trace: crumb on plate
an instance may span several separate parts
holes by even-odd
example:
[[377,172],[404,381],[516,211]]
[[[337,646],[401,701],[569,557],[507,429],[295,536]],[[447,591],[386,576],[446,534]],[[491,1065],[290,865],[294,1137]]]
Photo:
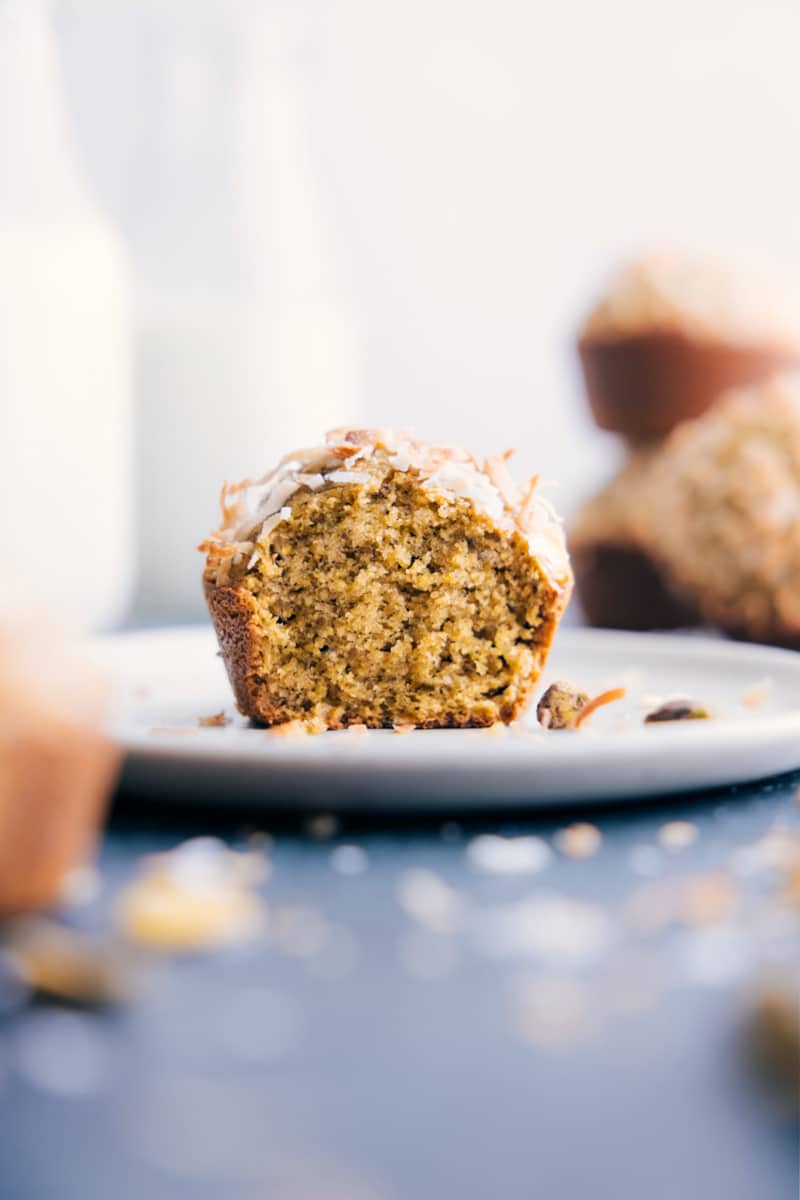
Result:
[[223,727],[230,723],[230,719],[223,709],[218,712],[208,716],[202,716],[198,718],[198,726],[206,728],[212,728]]
[[589,702],[589,697],[586,692],[567,681],[556,681],[545,690],[537,705],[537,718],[541,726],[546,729],[556,730],[571,729],[575,727],[578,717]]

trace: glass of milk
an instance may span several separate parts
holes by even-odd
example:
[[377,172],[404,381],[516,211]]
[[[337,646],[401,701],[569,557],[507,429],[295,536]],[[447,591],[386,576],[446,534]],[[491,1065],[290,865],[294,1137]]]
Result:
[[149,10],[159,54],[152,68],[161,102],[158,136],[148,137],[146,170],[151,206],[159,215],[137,241],[136,391],[138,423],[139,582],[136,615],[149,623],[206,619],[198,544],[219,521],[218,497],[222,481],[263,474],[287,450],[321,441],[325,430],[357,419],[361,369],[359,330],[314,158],[304,63],[321,35],[316,7],[297,0],[290,4],[232,4],[227,0],[204,0],[189,37],[185,6],[155,6]]
[[50,609],[63,622],[85,631],[119,624],[129,605],[133,576],[131,393],[131,305],[127,257],[121,240],[93,203],[76,168],[53,35],[43,0],[5,0],[0,6],[0,590],[23,589],[33,603]]

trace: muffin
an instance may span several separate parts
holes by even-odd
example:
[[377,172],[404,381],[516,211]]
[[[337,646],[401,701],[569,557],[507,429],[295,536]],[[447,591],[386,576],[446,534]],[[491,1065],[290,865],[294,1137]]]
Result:
[[731,395],[698,420],[681,426],[671,435],[652,461],[649,486],[659,503],[636,510],[636,535],[640,543],[650,547],[660,567],[682,592],[692,597],[703,618],[739,638],[800,648],[800,376],[781,378]]
[[80,864],[91,851],[119,765],[119,753],[98,729],[105,705],[105,690],[87,663],[64,642],[48,631],[45,621],[21,625],[17,620],[0,622],[0,915],[46,906],[56,901],[68,870]]
[[662,630],[696,625],[699,619],[696,607],[685,597],[680,596],[650,550],[638,538],[636,515],[643,508],[658,507],[658,501],[649,482],[654,452],[642,449],[633,452],[620,471],[595,495],[585,503],[570,530],[569,545],[578,599],[588,622],[594,626],[633,630]]
[[602,429],[618,432],[634,444],[664,437],[680,422],[701,415],[728,389],[761,381],[778,371],[800,365],[800,325],[795,314],[800,310],[767,283],[715,264],[664,255],[638,261],[621,272],[585,321],[579,335],[578,350],[593,418]]
[[521,489],[511,480],[504,457],[480,462],[464,450],[427,444],[395,431],[342,429],[328,433],[325,445],[290,454],[262,479],[222,488],[222,526],[200,547],[207,555],[203,586],[239,710],[254,721],[268,726],[298,720],[314,728],[417,726],[424,728],[482,726],[513,720],[528,703],[570,594],[572,578],[561,525],[546,501],[537,495],[535,478]]

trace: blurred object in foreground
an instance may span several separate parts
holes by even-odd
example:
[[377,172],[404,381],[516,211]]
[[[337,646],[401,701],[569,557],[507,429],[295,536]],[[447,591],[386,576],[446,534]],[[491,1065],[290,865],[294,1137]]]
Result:
[[0,560],[8,576],[21,577],[43,603],[57,596],[61,615],[84,629],[113,625],[126,611],[132,577],[129,402],[131,359],[128,267],[122,242],[93,205],[77,170],[52,34],[42,0],[7,0],[0,10],[0,334]]
[[98,728],[107,702],[105,688],[80,654],[54,634],[47,618],[6,621],[0,612],[0,914],[45,906],[57,901],[66,874],[90,854],[117,771],[119,754]]
[[[221,480],[259,475],[285,451],[316,442],[325,429],[352,422],[356,416],[361,371],[357,326],[345,279],[338,268],[310,139],[305,72],[321,31],[303,6],[211,4],[187,48],[184,16],[165,5],[156,17],[160,51],[155,67],[165,108],[149,163],[149,183],[160,205],[159,255],[140,265],[137,385],[140,419],[141,576],[139,603],[140,613],[156,620],[206,617],[195,545],[216,519],[215,500]],[[223,149],[228,176],[216,220],[202,218],[195,191],[221,171]]]
[[763,987],[752,1000],[747,1031],[746,1047],[753,1067],[772,1094],[780,1111],[796,1117],[800,1116],[800,975],[785,977]]
[[263,931],[267,911],[255,888],[267,876],[269,868],[265,856],[256,850],[236,852],[215,838],[199,837],[183,843],[170,852],[152,856],[142,861],[139,876],[120,893],[116,907],[117,923],[128,938],[151,949],[170,951],[191,951],[210,950],[251,940]]
[[35,993],[58,1001],[89,1006],[100,1006],[121,1003],[133,994],[135,956],[121,942],[87,933],[41,917],[23,917],[10,922],[3,932],[8,949],[7,955],[23,985]]
[[618,275],[585,322],[577,342],[587,394],[595,421],[602,428],[620,433],[634,443],[661,438],[682,421],[699,416],[730,388],[757,382],[778,371],[800,366],[800,319],[797,305],[770,283],[741,268],[666,254],[638,261]]

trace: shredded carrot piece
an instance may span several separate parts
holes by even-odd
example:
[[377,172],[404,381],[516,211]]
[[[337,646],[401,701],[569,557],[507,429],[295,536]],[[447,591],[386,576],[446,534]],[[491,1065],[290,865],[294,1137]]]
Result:
[[575,721],[574,728],[578,728],[598,709],[606,705],[623,699],[626,695],[626,687],[619,687],[608,690],[589,700],[580,713]]

